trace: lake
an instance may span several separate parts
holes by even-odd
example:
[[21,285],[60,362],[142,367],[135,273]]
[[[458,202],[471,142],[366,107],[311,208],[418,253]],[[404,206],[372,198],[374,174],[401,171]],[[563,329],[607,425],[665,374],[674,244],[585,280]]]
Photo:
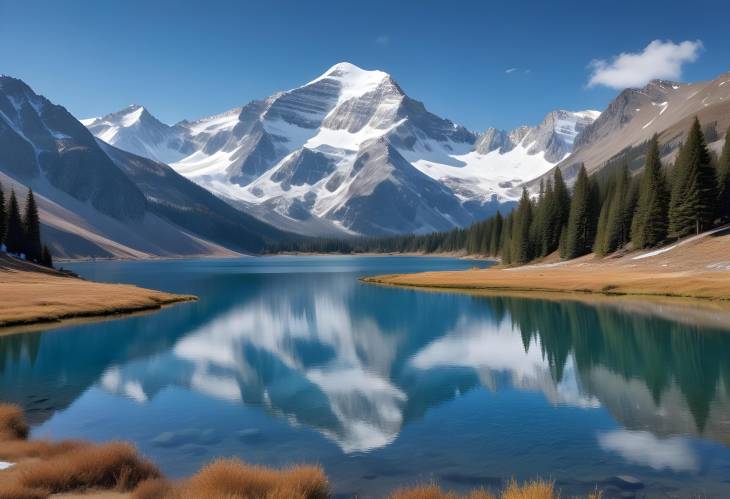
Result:
[[75,263],[64,265],[85,277],[198,295],[200,300],[148,314],[33,333],[0,337],[0,400],[18,403],[27,411],[34,437],[130,440],[172,477],[187,476],[217,456],[238,456],[249,462],[279,466],[294,463],[319,463],[325,468],[337,496],[378,496],[398,486],[437,481],[446,488],[460,490],[483,486],[496,488],[513,477],[522,480],[538,476],[554,479],[565,496],[593,491],[596,483],[610,497],[691,497],[730,497],[730,327],[699,325],[684,313],[610,300],[596,303],[468,295],[375,286],[358,282],[358,277],[373,274],[470,268],[490,264],[445,258],[344,256]]

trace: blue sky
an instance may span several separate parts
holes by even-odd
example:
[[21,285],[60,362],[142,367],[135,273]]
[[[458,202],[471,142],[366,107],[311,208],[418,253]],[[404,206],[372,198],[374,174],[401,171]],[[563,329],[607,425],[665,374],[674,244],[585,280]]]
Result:
[[[166,123],[214,114],[307,82],[338,61],[348,61],[368,69],[389,71],[409,95],[424,102],[429,110],[478,131],[490,126],[505,128],[536,123],[551,109],[602,109],[618,91],[605,85],[635,80],[658,66],[680,74],[683,81],[708,79],[730,69],[730,1],[561,2],[415,1],[195,1],[54,1],[0,0],[0,72],[25,79],[34,89],[66,107],[79,118],[105,114],[133,103],[142,104]],[[659,59],[624,59],[628,67],[613,67],[614,58],[622,53],[642,53],[653,40],[674,41],[667,54],[663,45],[653,52]],[[594,86],[588,85],[592,72],[603,68]]]

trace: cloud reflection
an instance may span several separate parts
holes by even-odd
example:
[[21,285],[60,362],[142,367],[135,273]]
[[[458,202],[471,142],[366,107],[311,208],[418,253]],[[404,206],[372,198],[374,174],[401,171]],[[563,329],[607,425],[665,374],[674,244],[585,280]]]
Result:
[[657,470],[668,469],[677,472],[697,471],[699,459],[685,438],[679,437],[672,437],[660,439],[647,431],[616,430],[597,435],[600,447],[604,450],[617,453],[627,461],[631,463],[650,467]]

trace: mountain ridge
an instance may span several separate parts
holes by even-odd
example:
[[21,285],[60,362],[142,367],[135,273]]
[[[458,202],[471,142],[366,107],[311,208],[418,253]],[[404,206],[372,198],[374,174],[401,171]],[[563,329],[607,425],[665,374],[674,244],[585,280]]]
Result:
[[[548,170],[569,153],[576,135],[599,114],[593,111],[549,113],[539,126],[478,134],[428,111],[424,104],[408,96],[388,72],[365,70],[346,62],[336,64],[308,83],[214,116],[167,125],[176,135],[171,139],[144,142],[150,132],[123,125],[123,120],[114,120],[115,112],[87,124],[97,137],[141,155],[158,159],[157,150],[171,151],[176,158],[187,153],[191,144],[196,151],[170,163],[174,169],[236,206],[244,208],[277,225],[309,235],[315,226],[343,234],[379,235],[440,230],[466,225],[494,213],[501,206],[508,209],[520,194],[516,186]],[[394,220],[384,225],[367,219],[368,212],[353,207],[369,205],[357,189],[349,189],[348,183],[355,180],[354,163],[364,157],[358,153],[370,140],[384,137],[412,168],[440,184],[455,202],[441,202],[449,211],[436,213],[413,196],[392,208],[425,216],[412,221]],[[304,149],[316,153],[303,156],[319,174],[298,177],[302,182],[292,184],[288,171]],[[419,175],[408,175],[393,184],[412,192],[402,181],[421,182]],[[497,148],[482,138],[491,133],[502,140]],[[358,219],[341,214],[359,212]],[[394,180],[381,175],[382,182]],[[134,139],[143,143],[135,147]]]
[[[71,258],[105,257],[146,258],[158,256],[198,256],[205,255],[232,256],[240,253],[262,251],[267,244],[290,236],[232,207],[172,170],[169,166],[116,149],[97,139],[64,108],[37,94],[24,81],[10,77],[0,77],[0,180],[6,190],[14,189],[20,195],[32,187],[38,200],[44,239],[48,241],[56,257]],[[144,109],[139,108],[134,110],[141,119]]]

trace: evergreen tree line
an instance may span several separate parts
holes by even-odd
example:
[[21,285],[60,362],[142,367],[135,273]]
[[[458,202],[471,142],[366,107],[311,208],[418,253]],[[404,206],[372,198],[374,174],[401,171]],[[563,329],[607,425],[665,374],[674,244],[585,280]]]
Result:
[[726,134],[725,144],[719,159],[715,161],[709,150],[699,120],[695,119],[671,169],[664,166],[661,160],[660,146],[656,135],[647,143],[643,172],[632,176],[626,161],[608,176],[590,177],[582,164],[571,192],[566,185],[559,169],[555,168],[548,180],[540,184],[539,195],[531,198],[525,188],[516,208],[504,217],[499,211],[492,217],[467,228],[429,234],[341,240],[327,239],[312,239],[282,243],[274,251],[289,251],[343,253],[463,252],[500,258],[505,264],[523,264],[558,251],[562,259],[571,259],[593,252],[601,257],[629,245],[635,249],[649,248],[692,234],[696,234],[730,221],[730,128]]
[[4,192],[0,184],[0,244],[4,245],[7,252],[16,255],[24,255],[25,259],[51,268],[53,267],[52,257],[49,249],[46,245],[42,244],[40,230],[40,222],[37,205],[31,188],[26,195],[25,211],[21,217],[19,205],[15,192],[11,190],[9,202],[6,203]]

